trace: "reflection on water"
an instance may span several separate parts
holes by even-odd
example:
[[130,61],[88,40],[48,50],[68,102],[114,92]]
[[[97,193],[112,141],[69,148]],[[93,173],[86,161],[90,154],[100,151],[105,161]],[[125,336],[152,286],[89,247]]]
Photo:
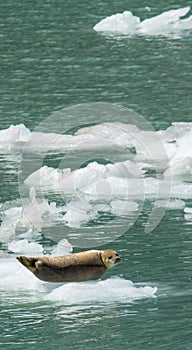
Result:
[[[76,349],[93,348],[100,349],[102,346],[106,348],[111,347],[111,342],[115,343],[118,348],[125,349],[131,344],[131,348],[137,347],[137,349],[147,348],[148,346],[159,347],[159,342],[158,335],[161,334],[161,347],[170,348],[175,344],[175,348],[179,349],[182,347],[187,349],[190,344],[190,314],[180,302],[181,298],[174,296],[170,297],[164,296],[153,300],[130,304],[123,307],[118,305],[106,306],[97,306],[77,308],[46,305],[41,305],[33,302],[32,307],[28,304],[21,304],[16,310],[8,306],[2,313],[4,322],[0,340],[6,348],[12,349],[13,347],[21,350],[24,346],[32,349],[39,345],[39,341],[43,340],[43,347],[47,346],[51,342],[52,346],[62,347],[65,343],[70,349],[74,348]],[[185,306],[190,307],[190,296],[185,296]],[[174,314],[169,310],[175,310]]]

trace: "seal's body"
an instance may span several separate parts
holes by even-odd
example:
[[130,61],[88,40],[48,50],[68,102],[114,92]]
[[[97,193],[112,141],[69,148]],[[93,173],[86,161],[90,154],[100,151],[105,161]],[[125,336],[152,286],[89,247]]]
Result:
[[16,258],[37,277],[41,280],[48,282],[78,282],[91,280],[95,280],[101,277],[106,271],[108,269],[112,268],[116,264],[120,262],[120,258],[118,254],[113,250],[106,250],[102,251],[96,250],[89,251],[72,254],[66,256],[54,257],[47,257],[45,256],[33,258],[34,257],[30,257],[21,256]]

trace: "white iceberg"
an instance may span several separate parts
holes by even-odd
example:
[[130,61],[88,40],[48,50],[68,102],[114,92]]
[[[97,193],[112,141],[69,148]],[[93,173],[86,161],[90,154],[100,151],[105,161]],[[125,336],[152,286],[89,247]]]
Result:
[[161,14],[145,20],[141,21],[139,17],[134,16],[131,11],[125,11],[122,13],[118,13],[114,15],[105,18],[95,25],[93,29],[96,31],[116,34],[129,35],[133,34],[158,35],[165,35],[179,31],[188,30],[192,29],[192,15],[185,19],[181,19],[191,10],[189,6],[183,8],[172,10],[167,11]]

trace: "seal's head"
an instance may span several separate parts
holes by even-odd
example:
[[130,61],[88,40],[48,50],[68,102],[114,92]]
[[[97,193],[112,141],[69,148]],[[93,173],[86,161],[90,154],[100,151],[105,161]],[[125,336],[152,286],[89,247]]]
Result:
[[120,257],[116,251],[112,250],[103,250],[105,251],[101,251],[101,258],[103,262],[107,269],[109,269],[113,267],[115,265],[121,261]]

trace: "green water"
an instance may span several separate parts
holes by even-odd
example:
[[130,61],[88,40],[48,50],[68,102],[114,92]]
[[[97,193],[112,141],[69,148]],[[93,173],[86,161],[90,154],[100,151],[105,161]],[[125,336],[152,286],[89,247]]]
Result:
[[[1,53],[0,62],[0,129],[8,128],[12,124],[24,124],[31,130],[55,111],[75,104],[100,101],[119,104],[132,109],[144,116],[157,130],[166,128],[173,122],[191,122],[192,72],[192,44],[191,33],[177,38],[171,37],[144,37],[140,36],[121,38],[107,37],[93,31],[93,26],[104,17],[129,9],[143,19],[151,17],[170,9],[186,6],[185,2],[180,0],[177,4],[171,0],[141,4],[138,0],[126,2],[122,1],[65,1],[57,0],[16,2],[9,0],[0,2],[0,49]],[[149,235],[144,233],[144,226],[148,210],[146,206],[134,226],[109,246],[119,251],[123,262],[112,271],[108,272],[107,277],[118,275],[137,283],[158,287],[157,296],[128,303],[100,303],[88,305],[65,305],[39,299],[35,292],[14,292],[6,291],[1,294],[0,319],[0,345],[2,349],[10,350],[35,349],[118,349],[191,350],[192,346],[191,318],[192,312],[191,301],[192,285],[191,276],[192,252],[191,223],[184,220],[182,210],[172,210],[167,212],[158,227]],[[0,200],[3,204],[18,197],[17,175],[9,170],[17,167],[17,163],[1,155],[1,189]],[[146,6],[150,7],[151,11],[147,10]]]

